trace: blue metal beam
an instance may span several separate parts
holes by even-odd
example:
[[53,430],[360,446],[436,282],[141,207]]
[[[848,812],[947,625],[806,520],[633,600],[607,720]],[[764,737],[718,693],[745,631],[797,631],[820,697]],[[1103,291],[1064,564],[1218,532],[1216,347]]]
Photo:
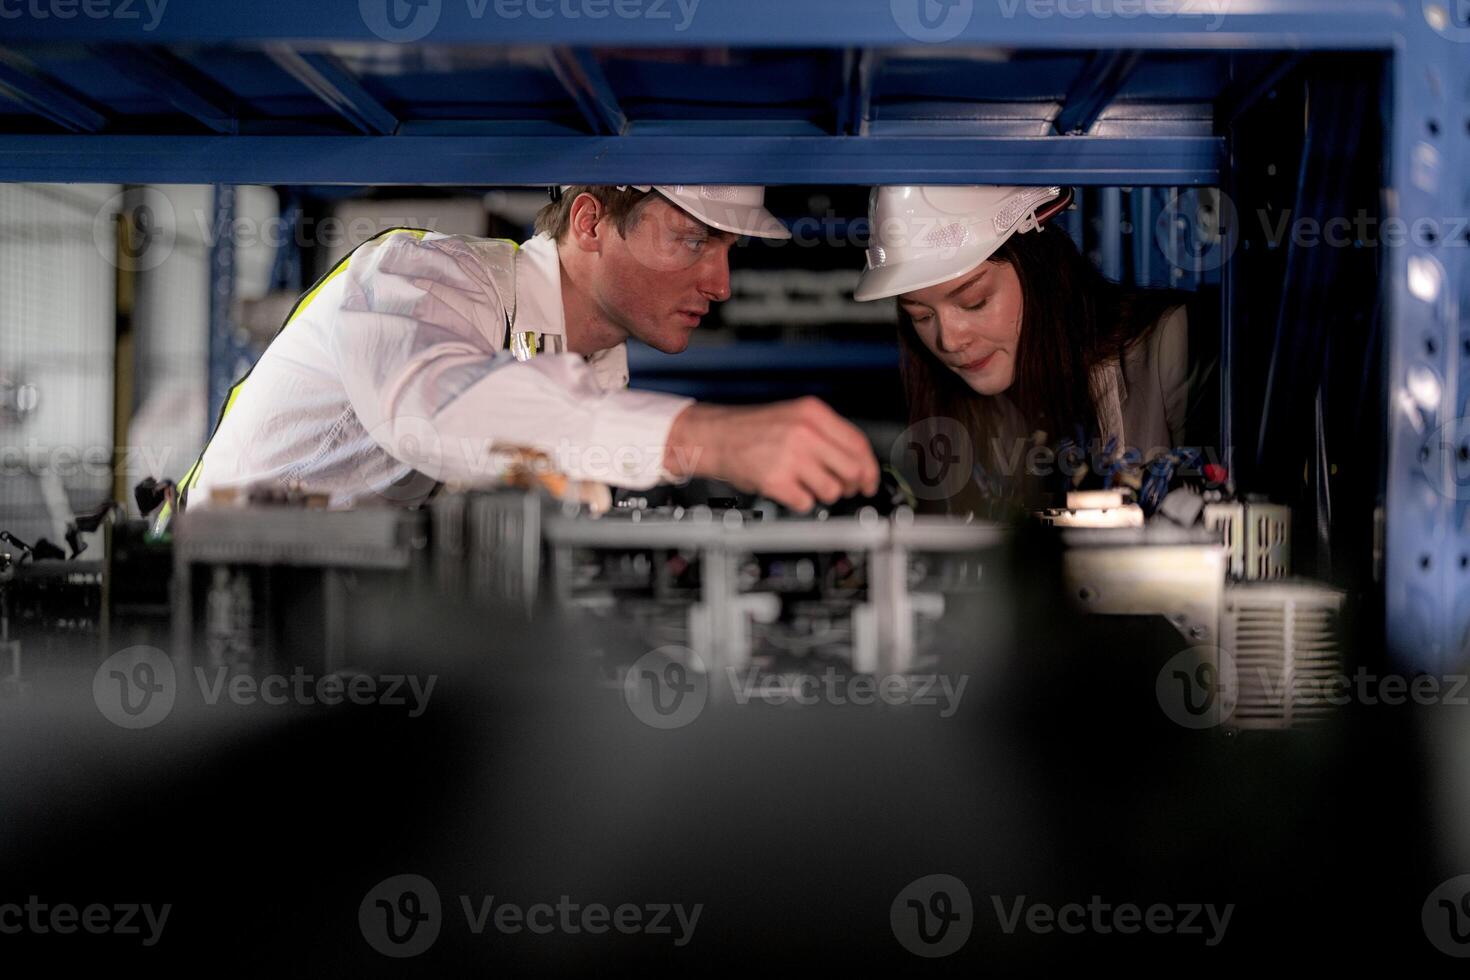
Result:
[[549,50],[550,68],[560,83],[574,100],[593,133],[599,135],[620,135],[627,129],[628,121],[601,67],[589,51],[559,47]]
[[1140,60],[1139,52],[1099,51],[1091,57],[1071,85],[1053,122],[1054,131],[1061,134],[1086,134],[1116,96]]
[[575,103],[592,132],[603,137],[615,137],[628,129],[628,121],[603,70],[591,52],[569,47],[553,47],[550,52],[551,71]]
[[1101,260],[1100,266],[1102,274],[1111,281],[1122,281],[1123,269],[1122,232],[1121,228],[1122,208],[1121,189],[1117,186],[1106,186],[1099,191],[1101,227],[1099,237]]
[[1218,179],[1225,146],[1218,137],[1115,138],[1111,137],[958,137],[950,138],[725,136],[524,137],[182,136],[0,136],[0,181],[200,183],[525,185],[542,186],[553,183],[754,183],[782,184],[971,183],[1101,185],[1211,185]]
[[69,131],[81,133],[96,132],[106,125],[107,117],[78,94],[48,78],[26,58],[13,52],[0,48],[0,93],[16,102],[32,113],[39,115]]
[[299,81],[333,110],[347,120],[362,133],[384,135],[393,133],[398,125],[398,119],[367,91],[353,74],[334,55],[318,52],[300,52],[285,44],[273,44],[266,47],[266,53],[276,64]]
[[846,48],[935,44],[1062,49],[1180,48],[1391,49],[1409,17],[1421,17],[1419,0],[1255,0],[1249,3],[1203,3],[1198,0],[1086,0],[1004,0],[948,3],[935,23],[922,16],[937,8],[909,0],[568,0],[284,0],[221,3],[217,0],[140,1],[107,17],[77,16],[61,20],[43,5],[6,4],[6,36],[19,40],[140,43],[299,41],[423,42],[433,44],[536,44],[578,46],[726,47],[737,46]]
[[1442,676],[1464,673],[1470,666],[1470,316],[1465,304],[1470,292],[1470,258],[1461,227],[1451,230],[1445,216],[1464,214],[1465,175],[1470,172],[1470,141],[1457,136],[1464,109],[1463,79],[1470,28],[1463,6],[1446,4],[1433,19],[1410,4],[1418,19],[1404,35],[1402,56],[1393,59],[1390,178],[1394,193],[1387,198],[1388,216],[1411,229],[1421,222],[1444,232],[1433,238],[1412,234],[1397,247],[1381,248],[1386,288],[1390,289],[1385,353],[1388,387],[1384,559],[1383,573],[1387,643],[1398,669]]
[[190,116],[217,133],[234,134],[240,130],[234,100],[227,91],[166,50],[149,46],[105,44],[93,46],[92,52],[116,72],[166,100],[180,111]]
[[1260,63],[1255,71],[1242,71],[1232,83],[1215,99],[1214,110],[1217,132],[1221,132],[1283,80],[1287,74],[1302,61],[1303,56],[1298,51],[1285,54],[1264,56],[1259,59]]
[[[205,431],[211,431],[232,386],[248,371],[257,354],[240,342],[234,319],[236,256],[234,236],[227,233],[217,236],[209,251],[209,334],[208,338],[209,400]],[[235,187],[217,184],[213,189],[212,229],[228,229],[235,227],[236,211]]]
[[867,135],[874,81],[883,60],[882,53],[864,49],[847,51],[844,58],[844,82],[841,106],[837,124],[837,134],[842,135]]

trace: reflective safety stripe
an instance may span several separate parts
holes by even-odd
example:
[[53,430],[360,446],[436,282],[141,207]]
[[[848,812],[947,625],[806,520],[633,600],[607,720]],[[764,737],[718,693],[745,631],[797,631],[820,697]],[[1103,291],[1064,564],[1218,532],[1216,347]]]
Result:
[[[424,229],[392,228],[378,234],[356,246],[306,292],[291,309],[277,334],[290,325],[309,305],[322,289],[345,270],[356,250],[369,242],[394,234],[410,234],[421,241],[429,231]],[[177,485],[179,509],[186,509],[188,492],[200,481],[203,457],[224,420],[234,405],[253,366],[232,386],[209,437],[199,455]],[[150,536],[158,537],[165,533],[173,517],[173,508],[167,502],[150,528]]]

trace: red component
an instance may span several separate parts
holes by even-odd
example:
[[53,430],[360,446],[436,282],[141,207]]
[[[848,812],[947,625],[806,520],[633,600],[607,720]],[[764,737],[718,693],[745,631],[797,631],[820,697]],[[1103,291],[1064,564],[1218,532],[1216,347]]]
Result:
[[1222,485],[1226,483],[1228,478],[1228,473],[1224,466],[1216,463],[1213,463],[1204,465],[1203,474],[1207,482],[1212,485]]

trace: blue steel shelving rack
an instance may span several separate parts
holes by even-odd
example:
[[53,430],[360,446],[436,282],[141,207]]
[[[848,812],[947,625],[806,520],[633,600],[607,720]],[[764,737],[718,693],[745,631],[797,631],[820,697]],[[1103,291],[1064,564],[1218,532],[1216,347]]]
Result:
[[[1149,118],[1108,116],[1139,72],[1179,51],[1203,59],[1230,53],[1229,75],[1205,101],[1237,107],[1259,97],[1303,53],[1338,50],[1379,51],[1391,57],[1390,217],[1448,227],[1470,212],[1470,3],[1465,0],[699,0],[252,0],[169,0],[161,8],[136,0],[0,0],[0,179],[11,181],[500,185],[586,182],[945,183],[1064,183],[1089,186],[1217,186],[1231,165],[1226,143],[1204,120],[1163,110]],[[1464,666],[1470,634],[1470,433],[1470,249],[1462,228],[1458,237],[1414,238],[1388,255],[1384,584],[1389,646],[1401,667],[1438,671]],[[945,53],[1013,50],[1074,61],[1039,122],[1019,76],[964,74],[965,84],[996,89],[984,112],[916,98],[905,112],[892,106],[893,79],[932,96],[945,85]],[[729,110],[715,123],[678,112],[679,88],[697,88],[730,53],[747,67],[751,101],[785,86],[803,97],[766,96],[764,115]],[[465,84],[498,109],[481,115],[393,81],[438,64],[451,77],[463,52],[511,52],[488,75],[474,62]],[[594,52],[642,50],[675,69],[614,76]],[[801,50],[835,81],[830,87],[761,58]],[[521,105],[506,107],[503,94],[535,91]],[[386,59],[386,70],[364,74],[363,65]]]

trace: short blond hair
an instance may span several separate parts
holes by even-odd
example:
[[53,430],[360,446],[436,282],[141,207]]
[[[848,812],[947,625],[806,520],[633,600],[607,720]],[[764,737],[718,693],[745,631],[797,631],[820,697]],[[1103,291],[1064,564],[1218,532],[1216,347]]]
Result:
[[534,229],[537,234],[545,234],[560,241],[569,229],[572,205],[581,193],[591,194],[600,204],[607,215],[613,219],[620,235],[626,236],[629,229],[635,225],[643,206],[658,195],[653,191],[637,191],[630,187],[623,189],[610,185],[573,185],[562,192],[559,198],[544,206],[536,215]]

